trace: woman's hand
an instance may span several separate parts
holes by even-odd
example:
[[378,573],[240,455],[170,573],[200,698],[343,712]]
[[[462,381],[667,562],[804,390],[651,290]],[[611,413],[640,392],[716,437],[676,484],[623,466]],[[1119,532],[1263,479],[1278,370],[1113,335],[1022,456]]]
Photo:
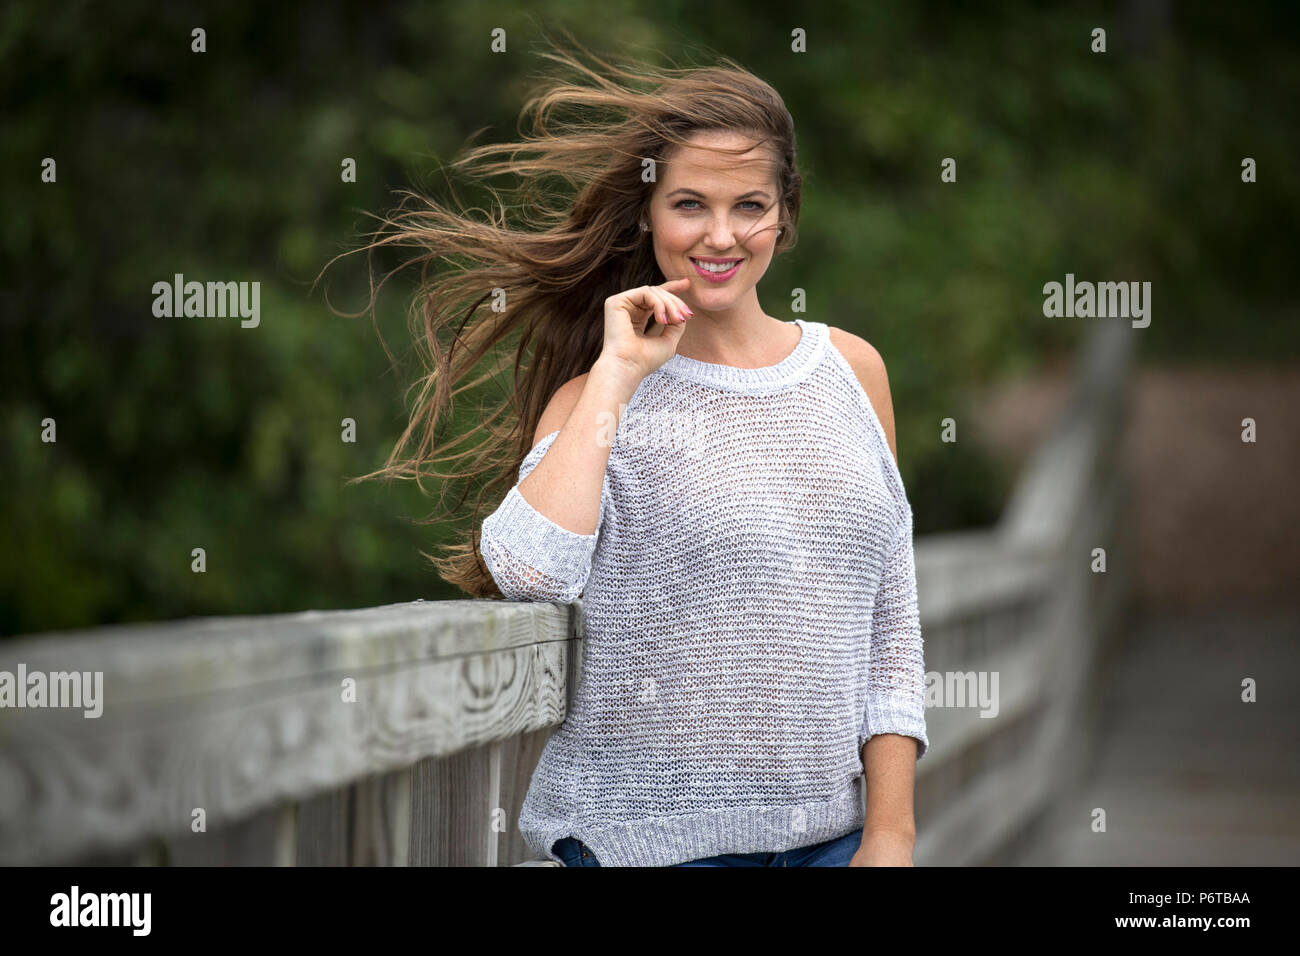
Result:
[[602,357],[643,378],[663,365],[675,352],[686,322],[692,313],[689,307],[675,293],[687,290],[690,283],[689,277],[681,277],[656,286],[644,286],[624,291],[606,299],[604,305],[605,329]]
[[914,865],[912,859],[913,841],[901,834],[887,831],[871,831],[864,834],[861,845],[849,862],[849,866],[900,866],[909,867]]

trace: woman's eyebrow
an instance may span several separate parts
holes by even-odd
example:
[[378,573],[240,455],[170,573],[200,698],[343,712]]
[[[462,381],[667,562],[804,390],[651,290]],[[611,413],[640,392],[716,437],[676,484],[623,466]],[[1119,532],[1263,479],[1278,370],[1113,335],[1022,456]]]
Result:
[[[687,193],[702,198],[706,198],[703,193],[689,188],[680,188],[672,191],[668,195],[669,198],[679,193]],[[734,198],[741,200],[753,196],[758,196],[768,200],[768,194],[760,190],[752,190]]]

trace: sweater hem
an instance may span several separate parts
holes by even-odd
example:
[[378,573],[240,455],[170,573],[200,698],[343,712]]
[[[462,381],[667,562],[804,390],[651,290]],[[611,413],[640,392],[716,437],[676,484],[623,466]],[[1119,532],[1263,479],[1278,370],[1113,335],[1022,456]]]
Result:
[[625,824],[578,824],[562,833],[548,830],[541,840],[546,855],[554,860],[550,845],[565,836],[573,835],[591,848],[601,866],[667,866],[721,854],[767,852],[777,853],[838,838],[864,826],[865,815],[858,777],[842,793],[829,800],[798,804],[731,808],[674,816],[650,817]]

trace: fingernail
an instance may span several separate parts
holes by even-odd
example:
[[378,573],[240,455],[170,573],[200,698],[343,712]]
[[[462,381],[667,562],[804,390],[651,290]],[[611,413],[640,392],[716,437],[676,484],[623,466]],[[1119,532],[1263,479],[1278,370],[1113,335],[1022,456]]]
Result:
[[693,310],[692,310],[688,307],[686,307],[686,311],[688,315],[693,316]]

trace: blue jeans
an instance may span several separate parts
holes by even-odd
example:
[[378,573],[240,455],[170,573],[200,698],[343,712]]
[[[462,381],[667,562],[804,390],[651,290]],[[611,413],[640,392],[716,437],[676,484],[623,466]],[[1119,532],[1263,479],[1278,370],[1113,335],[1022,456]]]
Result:
[[[850,860],[861,844],[863,830],[859,828],[843,836],[812,845],[776,853],[762,852],[743,854],[724,854],[673,864],[678,867],[699,866],[848,866]],[[567,837],[553,843],[552,849],[561,859],[566,867],[589,866],[597,867],[601,865],[594,852],[583,842],[573,837]]]

